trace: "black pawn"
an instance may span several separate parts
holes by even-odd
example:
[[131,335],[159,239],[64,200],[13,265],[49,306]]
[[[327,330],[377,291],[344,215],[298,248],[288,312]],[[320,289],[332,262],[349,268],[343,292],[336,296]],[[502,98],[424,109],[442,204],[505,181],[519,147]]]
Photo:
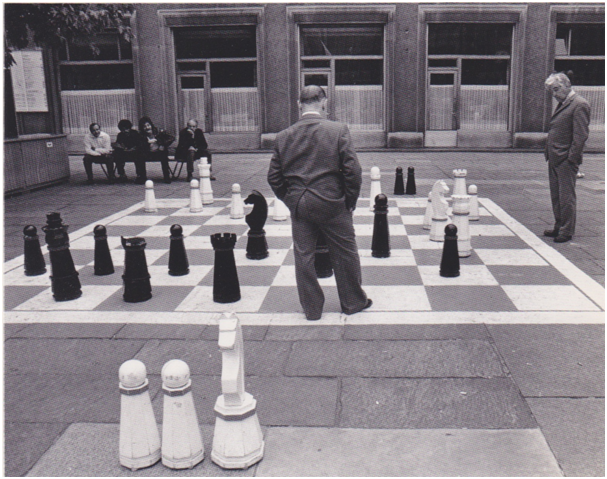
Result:
[[458,277],[460,274],[460,267],[457,240],[457,227],[453,224],[448,224],[445,228],[445,236],[442,257],[440,267],[440,276],[445,277]]
[[97,225],[94,229],[95,250],[94,251],[94,275],[98,275],[100,276],[114,274],[114,267],[108,244],[106,228],[102,225]]
[[415,195],[416,193],[416,187],[414,169],[413,167],[408,167],[408,173],[405,193],[408,195]]
[[390,256],[390,241],[388,219],[388,199],[385,195],[380,193],[375,197],[374,212],[374,221],[372,241],[372,256],[378,258],[386,258]]
[[45,239],[48,245],[51,267],[51,279],[53,296],[56,301],[66,301],[76,299],[82,295],[81,286],[69,248],[69,237],[67,232],[68,226],[63,224],[59,213],[53,212],[47,214],[47,225],[42,228],[45,233]]
[[333,271],[328,247],[326,238],[323,232],[319,231],[316,248],[315,259],[315,266],[316,274],[318,278],[327,278],[333,276]]
[[32,225],[28,225],[23,229],[24,239],[24,270],[26,276],[34,276],[43,274],[47,271],[38,236],[36,227]]
[[241,296],[238,277],[233,250],[237,239],[235,234],[231,233],[218,233],[210,236],[212,246],[215,252],[213,287],[213,301],[219,303],[232,303],[240,300]]
[[403,172],[402,167],[397,167],[396,170],[396,175],[394,189],[394,195],[404,195],[405,191],[404,189],[404,185]]
[[124,286],[123,298],[125,302],[135,303],[146,301],[152,297],[150,279],[145,254],[146,243],[144,238],[137,237],[127,238],[121,237],[121,241],[125,251],[125,263],[124,274],[122,275]]
[[169,275],[176,276],[181,276],[189,274],[189,263],[188,261],[184,243],[183,229],[179,224],[173,224],[170,229],[170,240],[169,261],[168,265],[169,269]]

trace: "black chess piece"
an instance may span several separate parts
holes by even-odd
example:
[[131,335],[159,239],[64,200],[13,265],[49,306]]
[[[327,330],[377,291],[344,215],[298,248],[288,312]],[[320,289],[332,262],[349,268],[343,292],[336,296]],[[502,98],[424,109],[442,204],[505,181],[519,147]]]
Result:
[[51,279],[53,296],[56,301],[66,301],[76,299],[82,295],[81,286],[74,264],[69,247],[68,225],[64,225],[58,212],[47,213],[47,224],[42,229],[45,233],[45,239],[49,249],[51,268]]
[[248,240],[246,250],[246,257],[249,259],[260,260],[269,256],[265,231],[263,228],[267,219],[268,211],[267,202],[265,198],[260,192],[253,190],[251,194],[244,200],[244,204],[253,204],[253,209],[245,218],[246,222],[250,229],[248,233]]
[[36,227],[32,225],[28,225],[23,229],[24,239],[24,271],[26,276],[35,276],[44,274],[47,271],[45,261],[41,249]]
[[416,193],[416,188],[415,177],[414,168],[412,167],[408,167],[408,173],[405,194],[410,195],[415,195]]
[[445,277],[458,277],[460,274],[460,266],[457,241],[457,227],[453,224],[448,224],[445,228],[445,235],[442,256],[440,267],[440,276]]
[[150,275],[148,271],[145,253],[146,242],[144,238],[138,237],[125,238],[121,236],[121,241],[125,251],[125,263],[124,274],[122,275],[124,287],[123,298],[125,302],[133,303],[146,301],[152,297]]
[[394,189],[394,195],[404,195],[405,193],[404,184],[403,173],[402,166],[401,168],[400,166],[396,168],[396,175]]
[[388,219],[388,199],[385,194],[380,193],[375,197],[374,210],[374,221],[372,241],[372,256],[378,258],[386,258],[390,256],[390,241]]
[[240,300],[241,296],[238,277],[233,250],[236,242],[236,234],[230,233],[218,233],[210,236],[212,246],[215,252],[213,286],[213,301],[219,303],[232,303]]
[[102,225],[97,225],[94,229],[95,250],[94,251],[94,275],[98,275],[100,276],[113,274],[115,272],[112,259],[108,245],[106,228]]
[[315,266],[316,274],[318,278],[327,278],[333,276],[333,271],[326,237],[323,232],[319,230],[317,241],[315,257]]
[[183,228],[177,224],[173,224],[170,229],[170,239],[169,260],[168,264],[169,270],[169,275],[176,276],[181,276],[189,274],[189,264],[185,248],[183,232]]

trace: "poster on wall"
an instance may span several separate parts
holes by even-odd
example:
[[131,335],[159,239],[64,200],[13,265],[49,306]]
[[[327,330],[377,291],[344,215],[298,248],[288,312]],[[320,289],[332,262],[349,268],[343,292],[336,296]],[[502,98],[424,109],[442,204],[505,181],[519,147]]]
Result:
[[43,64],[42,51],[13,51],[12,55],[16,63],[11,68],[11,74],[13,86],[15,106],[16,112],[48,112],[47,96]]

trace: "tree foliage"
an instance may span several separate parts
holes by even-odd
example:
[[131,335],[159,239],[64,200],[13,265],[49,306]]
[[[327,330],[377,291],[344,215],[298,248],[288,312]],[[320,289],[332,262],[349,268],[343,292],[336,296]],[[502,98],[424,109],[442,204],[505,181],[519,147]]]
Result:
[[10,67],[14,62],[11,53],[11,49],[23,49],[32,43],[38,46],[58,46],[64,42],[69,42],[77,38],[91,37],[90,46],[94,52],[99,52],[95,42],[91,36],[109,29],[114,29],[128,41],[132,37],[129,17],[134,9],[132,4],[63,4],[41,3],[36,4],[16,3],[4,3],[5,13],[5,68]]

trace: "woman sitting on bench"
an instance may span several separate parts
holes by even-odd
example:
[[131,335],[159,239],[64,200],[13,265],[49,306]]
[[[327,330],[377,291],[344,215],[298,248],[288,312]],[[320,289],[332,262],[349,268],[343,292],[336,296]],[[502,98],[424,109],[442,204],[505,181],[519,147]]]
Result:
[[145,116],[139,120],[140,145],[138,149],[138,160],[136,164],[137,176],[135,183],[140,184],[144,184],[147,179],[146,168],[146,162],[151,161],[160,161],[162,168],[164,179],[164,183],[171,184],[171,175],[168,163],[168,148],[173,142],[175,137],[162,130],[157,129],[149,117]]

